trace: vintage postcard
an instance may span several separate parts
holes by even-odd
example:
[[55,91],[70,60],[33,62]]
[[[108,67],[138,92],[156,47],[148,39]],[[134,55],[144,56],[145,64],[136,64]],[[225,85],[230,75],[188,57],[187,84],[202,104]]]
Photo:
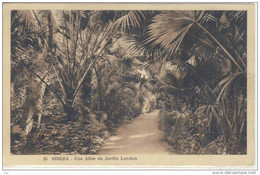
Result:
[[208,167],[212,168],[239,167],[247,168],[254,167],[256,162],[255,139],[255,78],[256,4],[244,3],[202,4],[158,3],[4,3],[3,8],[3,154],[3,169],[72,167],[73,168],[110,167],[151,167],[169,168],[192,167]]

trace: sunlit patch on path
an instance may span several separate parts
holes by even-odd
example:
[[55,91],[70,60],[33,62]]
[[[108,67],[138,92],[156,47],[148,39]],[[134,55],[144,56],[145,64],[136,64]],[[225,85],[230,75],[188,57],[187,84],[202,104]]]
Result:
[[141,138],[145,138],[146,137],[155,135],[155,133],[150,133],[152,134],[142,134],[130,136],[129,138],[136,139]]

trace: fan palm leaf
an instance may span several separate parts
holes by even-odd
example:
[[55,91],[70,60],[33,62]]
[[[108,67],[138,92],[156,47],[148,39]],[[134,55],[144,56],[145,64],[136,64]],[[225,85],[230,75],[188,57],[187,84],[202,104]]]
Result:
[[178,49],[184,38],[189,31],[193,24],[197,21],[202,17],[203,11],[169,11],[162,13],[154,17],[152,21],[152,24],[149,25],[147,33],[149,37],[142,44],[148,46],[152,49],[159,47],[165,51],[172,53],[178,50]]

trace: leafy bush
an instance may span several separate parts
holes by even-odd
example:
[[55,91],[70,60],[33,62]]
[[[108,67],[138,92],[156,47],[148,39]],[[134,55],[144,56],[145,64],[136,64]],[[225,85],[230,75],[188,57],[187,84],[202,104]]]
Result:
[[165,139],[174,149],[178,154],[227,154],[227,146],[223,140],[223,136],[219,136],[213,132],[216,127],[212,128],[216,121],[211,119],[207,116],[204,116],[199,113],[192,114],[191,110],[180,111],[178,110],[174,110],[170,112],[165,110],[161,111],[160,129],[165,132]]
[[183,112],[181,112],[177,110],[171,111],[173,112],[168,112],[164,110],[165,111],[162,111],[160,116],[161,116],[160,128],[165,132],[165,138],[168,143],[173,146],[174,149],[177,153],[182,154],[196,154],[201,146],[197,135],[194,134],[193,135],[189,126],[192,123],[189,123],[190,121],[191,112],[187,110]]
[[106,123],[109,130],[110,131],[114,132],[116,128],[120,126],[123,123],[127,122],[133,118],[138,117],[141,113],[142,106],[141,105],[138,98],[136,98],[132,95],[131,94],[130,90],[126,91],[120,90],[120,88],[117,92],[114,88],[105,98],[106,102],[106,106],[105,108],[108,115],[108,117]]

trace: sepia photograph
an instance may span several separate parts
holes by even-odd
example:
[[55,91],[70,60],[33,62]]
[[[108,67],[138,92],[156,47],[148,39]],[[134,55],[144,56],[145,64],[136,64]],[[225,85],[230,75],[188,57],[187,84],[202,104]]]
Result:
[[[37,156],[47,156],[42,160],[61,161],[81,160],[88,161],[99,159],[105,161],[137,161],[138,156],[165,156],[234,155],[248,155],[248,121],[254,121],[254,108],[248,116],[248,85],[254,86],[248,75],[249,58],[254,62],[254,55],[248,55],[248,30],[248,9],[228,9],[218,10],[204,9],[199,10],[153,9],[97,9],[92,10],[60,8],[42,10],[38,8],[11,9],[8,32],[10,41],[9,54],[10,85],[9,90],[10,118],[5,118],[9,123],[9,141],[9,155],[14,156],[32,155]],[[85,157],[69,157],[77,155]],[[250,150],[255,140],[252,140]],[[252,122],[251,132],[254,127]]]

